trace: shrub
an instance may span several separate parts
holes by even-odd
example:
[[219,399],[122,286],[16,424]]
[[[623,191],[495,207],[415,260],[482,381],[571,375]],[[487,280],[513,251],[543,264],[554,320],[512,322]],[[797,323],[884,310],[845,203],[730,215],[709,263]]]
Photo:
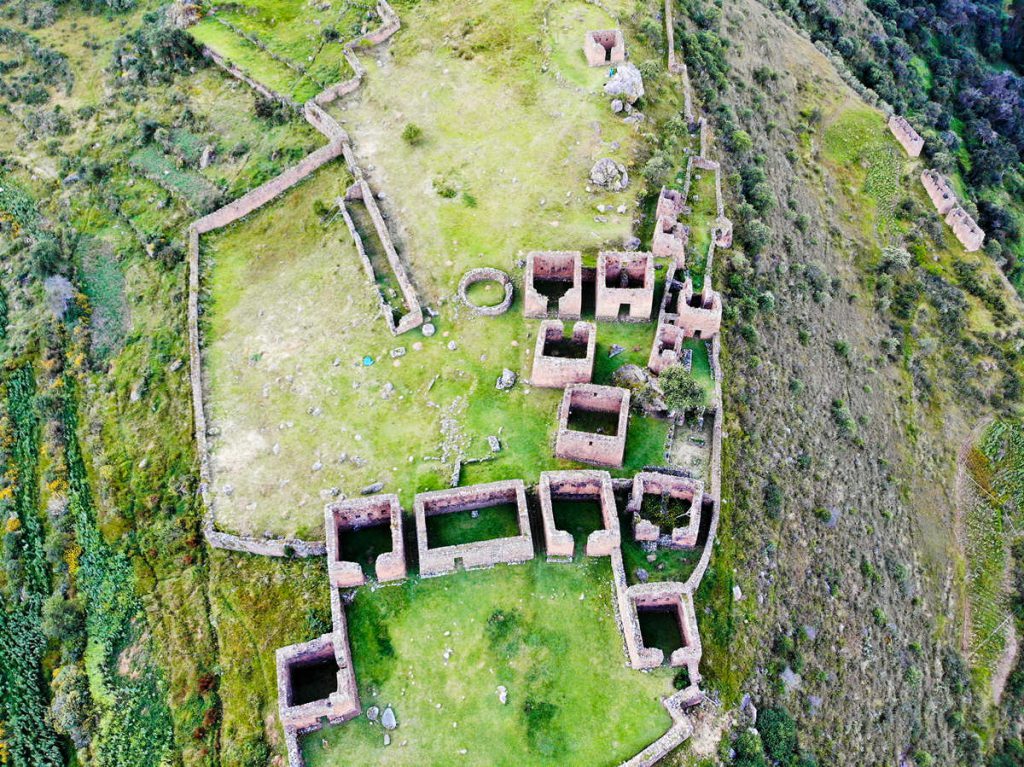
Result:
[[797,743],[796,722],[784,707],[763,709],[758,715],[757,724],[765,752],[770,759],[781,764],[789,764],[797,752]]
[[689,410],[703,407],[707,398],[703,387],[680,365],[673,365],[662,372],[659,380],[665,402],[669,409],[678,413],[684,413]]
[[402,139],[410,146],[414,147],[419,146],[424,142],[424,134],[422,128],[414,123],[407,123],[404,128],[401,135]]

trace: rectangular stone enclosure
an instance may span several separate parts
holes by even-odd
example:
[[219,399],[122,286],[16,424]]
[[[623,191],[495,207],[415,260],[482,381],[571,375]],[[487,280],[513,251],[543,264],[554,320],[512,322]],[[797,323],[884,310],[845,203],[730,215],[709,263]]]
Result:
[[664,650],[645,645],[639,626],[639,614],[645,612],[667,612],[677,621],[681,640],[679,646],[670,652],[668,664],[673,667],[685,666],[689,669],[691,685],[699,682],[699,663],[702,653],[702,648],[693,603],[692,593],[682,584],[669,582],[634,585],[628,590],[631,614],[629,624],[639,635],[640,642],[638,650],[640,668],[653,668],[666,662]]
[[[425,577],[441,575],[457,571],[460,560],[465,569],[481,568],[500,563],[520,563],[533,559],[534,551],[523,480],[516,479],[417,494],[414,503],[420,574]],[[515,504],[519,531],[518,535],[432,548],[427,538],[427,518],[436,515],[484,509],[505,504]]]
[[554,315],[561,319],[580,319],[582,312],[583,294],[582,253],[578,251],[534,251],[527,254],[524,279],[524,316],[531,318],[546,318],[554,301]]
[[609,556],[620,546],[621,536],[611,477],[606,471],[590,470],[541,472],[538,491],[548,559],[572,559],[575,548],[573,537],[569,532],[557,528],[553,505],[555,501],[568,501],[591,500],[597,502],[600,508],[603,527],[590,533],[586,540],[586,556]]
[[600,320],[623,320],[635,322],[647,321],[651,318],[655,288],[655,267],[653,255],[648,252],[603,251],[598,253],[596,279],[596,317]]
[[342,544],[344,533],[357,531],[372,527],[387,525],[390,529],[391,549],[376,556],[374,565],[376,579],[381,582],[403,579],[406,575],[401,509],[397,495],[389,494],[343,501],[325,506],[325,528],[329,578],[332,586],[341,588],[360,586],[366,582],[366,575],[358,562],[346,559],[346,553]]
[[[674,548],[693,549],[696,545],[699,531],[704,492],[704,486],[702,480],[656,472],[640,472],[634,476],[632,492],[627,510],[633,515],[634,539],[643,542],[656,542]],[[680,517],[685,517],[685,524],[678,524]],[[652,511],[651,503],[657,505]]]
[[331,633],[305,643],[279,648],[276,655],[279,713],[284,730],[299,733],[318,729],[323,717],[333,724],[345,721],[360,713],[354,674],[347,645],[347,634]]
[[621,30],[616,29],[612,30],[596,30],[586,32],[584,39],[584,52],[589,66],[593,67],[619,63],[625,61],[625,51],[624,38]]
[[567,385],[577,383],[589,383],[592,377],[596,345],[596,327],[593,323],[582,321],[576,322],[569,337],[564,336],[564,323],[560,320],[545,320],[540,324],[535,349],[531,381],[534,386],[550,388],[563,388]]
[[[628,389],[588,384],[575,384],[566,388],[559,410],[559,418],[555,452],[557,457],[607,467],[621,468],[624,457],[631,394]],[[588,416],[605,416],[608,423],[613,425],[614,431],[584,430],[586,427],[571,428],[570,420],[578,420]]]

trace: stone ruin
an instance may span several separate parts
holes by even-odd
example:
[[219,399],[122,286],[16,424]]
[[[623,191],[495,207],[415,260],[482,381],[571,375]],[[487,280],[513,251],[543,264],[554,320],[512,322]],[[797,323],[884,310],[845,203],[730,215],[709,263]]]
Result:
[[678,218],[686,209],[685,201],[681,193],[675,190],[662,187],[658,200],[655,215],[656,222],[652,239],[652,251],[655,257],[670,257],[681,267],[685,262],[685,248],[689,240],[690,228],[678,222]]
[[601,30],[587,31],[584,36],[583,49],[588,65],[592,67],[617,64],[625,61],[626,56],[624,38],[622,31],[614,28],[613,30]]
[[[414,505],[420,574],[423,578],[456,572],[460,562],[465,569],[484,568],[500,563],[512,564],[526,562],[534,557],[534,551],[523,480],[515,479],[416,494]],[[517,507],[518,535],[454,545],[431,547],[427,535],[427,518],[436,515],[467,511],[476,511],[510,503]]]
[[575,544],[571,534],[556,527],[553,505],[554,501],[592,501],[599,504],[603,527],[590,533],[587,539],[585,552],[588,557],[609,556],[621,545],[621,536],[611,477],[606,471],[587,470],[541,472],[538,488],[538,493],[548,561],[571,561],[574,554]]
[[919,135],[905,118],[898,115],[894,114],[889,117],[887,124],[889,129],[897,140],[902,146],[910,157],[915,158],[919,156],[922,150],[924,143],[924,139]]
[[325,506],[325,525],[328,574],[331,585],[336,588],[361,586],[366,583],[366,576],[359,562],[345,560],[344,534],[384,525],[390,527],[391,549],[376,556],[374,568],[376,579],[380,582],[405,579],[406,571],[401,509],[397,495],[389,494],[332,503]]
[[[631,395],[629,389],[589,384],[574,384],[566,387],[559,409],[555,449],[556,457],[606,467],[621,468],[624,457]],[[572,417],[587,414],[610,414],[616,423],[614,432],[583,431],[571,428],[570,423]]]
[[563,388],[570,384],[589,383],[592,378],[596,346],[596,327],[593,323],[582,321],[575,322],[570,338],[564,336],[564,323],[560,320],[545,320],[540,324],[535,349],[531,381],[534,386],[549,388]]
[[529,318],[544,318],[548,316],[551,299],[557,300],[556,316],[561,319],[580,319],[582,312],[583,278],[582,273],[582,255],[580,251],[534,251],[527,254],[525,269],[524,290],[524,315]]
[[640,624],[640,612],[670,612],[678,623],[681,641],[681,645],[670,653],[668,664],[673,667],[687,667],[690,683],[683,692],[684,698],[701,696],[698,686],[700,680],[699,665],[702,649],[693,602],[693,594],[689,586],[674,582],[654,582],[642,584],[635,584],[629,588],[627,595],[630,609],[624,624],[624,632],[631,634],[636,646],[636,659],[633,664],[633,668],[644,669],[654,668],[666,663],[663,650],[645,645]]
[[[632,514],[634,541],[647,542],[670,548],[693,549],[697,543],[704,497],[704,485],[702,481],[688,477],[658,472],[640,472],[634,476],[632,492],[627,509]],[[670,505],[680,505],[687,508],[675,517],[685,517],[686,523],[680,526],[672,525],[665,533],[656,521],[649,518],[650,514],[645,515],[644,502],[649,497],[655,498],[660,505],[658,515],[668,515]]]
[[[600,251],[597,258],[595,315],[597,319],[615,321],[621,319],[633,322],[647,322],[651,316],[655,287],[655,267],[653,255],[649,252],[617,251]],[[624,310],[628,313],[623,316],[619,314]]]
[[934,169],[928,169],[921,173],[921,182],[940,215],[942,216],[966,251],[971,252],[979,250],[983,245],[985,233],[960,204],[948,180]]
[[[514,289],[509,275],[503,271],[493,268],[474,268],[465,273],[458,286],[458,295],[463,304],[470,308],[474,314],[482,316],[498,316],[505,313],[511,305],[513,299]],[[502,286],[504,293],[504,299],[494,306],[481,306],[474,303],[468,298],[467,292],[470,285],[484,281],[493,281]]]
[[[395,247],[392,237],[368,183],[361,177],[347,189],[343,199],[338,200],[338,206],[355,245],[358,254],[371,283],[377,286],[382,312],[392,333],[398,335],[420,326],[424,321],[423,312],[414,288]],[[407,310],[396,324],[393,310],[387,296],[383,293],[363,241],[347,208],[347,203],[360,201],[365,205],[384,253],[399,285],[403,302]]]
[[299,736],[318,730],[326,723],[339,724],[358,716],[361,710],[346,622],[338,590],[331,588],[332,631],[311,641],[280,648],[276,651],[277,688],[279,716],[284,730],[289,762],[293,767],[305,764],[297,741]]
[[671,366],[682,362],[683,352],[682,346],[686,336],[685,332],[679,327],[665,323],[659,323],[657,327],[651,353],[649,357],[648,367],[651,372],[659,374],[665,369]]

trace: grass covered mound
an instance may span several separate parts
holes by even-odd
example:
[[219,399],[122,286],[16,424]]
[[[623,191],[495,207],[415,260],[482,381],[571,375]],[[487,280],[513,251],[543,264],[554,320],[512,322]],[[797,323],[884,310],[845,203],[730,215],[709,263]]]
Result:
[[[383,729],[363,715],[343,725],[314,733],[303,742],[309,767],[357,764],[418,765],[618,765],[665,733],[671,722],[660,700],[672,692],[670,670],[641,675],[625,667],[621,636],[614,621],[608,560],[588,559],[572,565],[555,565],[536,560],[524,565],[469,572],[358,593],[347,615],[362,708],[393,706],[399,723],[390,746],[383,746]],[[498,686],[507,689],[507,704],[499,702]]]

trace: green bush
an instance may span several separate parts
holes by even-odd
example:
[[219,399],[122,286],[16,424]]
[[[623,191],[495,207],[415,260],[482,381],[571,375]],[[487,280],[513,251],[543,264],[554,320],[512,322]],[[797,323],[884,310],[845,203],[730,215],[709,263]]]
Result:
[[662,372],[659,381],[666,405],[670,410],[680,413],[703,407],[706,402],[706,394],[703,388],[682,365],[673,365]]
[[788,766],[797,754],[797,743],[796,722],[784,707],[762,709],[757,716],[757,726],[760,733],[765,752],[771,760]]
[[407,123],[404,128],[401,134],[402,139],[410,146],[420,146],[424,140],[424,134],[421,127],[413,123]]

